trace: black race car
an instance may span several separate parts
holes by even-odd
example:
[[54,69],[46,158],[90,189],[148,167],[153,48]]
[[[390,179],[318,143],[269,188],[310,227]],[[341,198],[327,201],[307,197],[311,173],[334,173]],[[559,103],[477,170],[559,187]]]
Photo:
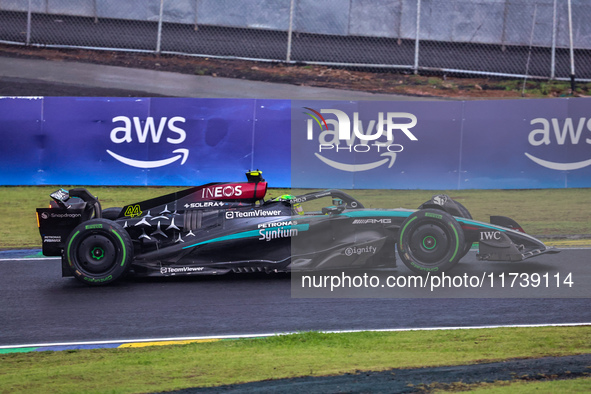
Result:
[[229,183],[211,183],[122,207],[102,210],[98,199],[84,189],[59,190],[53,193],[50,208],[37,208],[37,214],[44,256],[62,256],[62,274],[92,285],[110,284],[129,272],[135,275],[152,276],[223,274],[230,272],[282,272],[308,270],[395,266],[397,248],[401,261],[413,271],[420,273],[449,271],[467,252],[475,241],[479,244],[478,258],[482,260],[518,261],[544,253],[559,252],[529,235],[513,220],[502,216],[491,216],[491,224],[473,220],[468,210],[461,204],[445,195],[436,195],[416,209],[365,209],[363,204],[343,191],[327,190],[296,196],[287,195],[265,201],[267,186],[260,171],[248,171],[247,182]]

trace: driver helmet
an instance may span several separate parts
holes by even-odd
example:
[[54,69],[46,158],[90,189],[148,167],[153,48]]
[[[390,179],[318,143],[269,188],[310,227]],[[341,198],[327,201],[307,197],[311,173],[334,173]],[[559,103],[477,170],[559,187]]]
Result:
[[296,214],[300,215],[304,215],[304,211],[300,203],[296,203],[294,200],[297,198],[295,196],[287,194],[284,194],[272,200],[273,201],[279,201],[290,202],[292,209]]

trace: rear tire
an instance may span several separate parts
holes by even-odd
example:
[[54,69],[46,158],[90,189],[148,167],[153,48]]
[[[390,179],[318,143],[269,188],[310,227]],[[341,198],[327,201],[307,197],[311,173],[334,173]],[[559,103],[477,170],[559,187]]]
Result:
[[131,238],[121,225],[106,219],[92,219],[77,226],[67,239],[65,255],[67,264],[72,273],[79,281],[91,285],[103,285],[111,283],[119,279],[127,272],[133,259],[133,250]]
[[407,267],[415,272],[423,274],[430,272],[440,272],[447,271],[457,264],[460,259],[465,243],[463,231],[458,222],[450,214],[438,209],[426,209],[415,212],[404,221],[398,234],[398,249],[400,258]]

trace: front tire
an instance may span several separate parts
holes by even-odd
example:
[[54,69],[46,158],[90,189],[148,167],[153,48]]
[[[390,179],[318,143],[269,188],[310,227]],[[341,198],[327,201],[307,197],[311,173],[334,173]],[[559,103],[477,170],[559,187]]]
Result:
[[465,243],[464,235],[461,226],[450,214],[438,209],[424,209],[413,213],[404,221],[400,229],[398,239],[398,249],[400,258],[407,267],[415,272],[423,274],[430,272],[440,272],[447,271],[457,264],[461,257]]
[[128,270],[133,259],[133,250],[131,238],[121,225],[107,219],[92,219],[77,226],[68,237],[65,254],[67,264],[72,273],[79,281],[91,285],[103,285],[111,283],[122,277]]

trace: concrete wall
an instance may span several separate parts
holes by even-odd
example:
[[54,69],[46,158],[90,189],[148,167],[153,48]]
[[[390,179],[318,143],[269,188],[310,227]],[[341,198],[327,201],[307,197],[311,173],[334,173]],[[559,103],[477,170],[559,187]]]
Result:
[[[556,43],[558,47],[569,47],[567,1],[557,0],[557,16],[554,24],[554,0],[421,0],[420,39],[459,43],[476,43],[514,45],[529,45],[533,30],[533,45],[551,47],[553,26],[556,25]],[[416,38],[417,0],[294,0],[294,31],[307,33],[412,39]],[[165,22],[212,25],[245,28],[258,28],[284,31],[288,30],[291,0],[164,0],[163,18]],[[40,13],[148,21],[158,21],[161,0],[0,0],[0,10],[27,12],[30,3],[33,12]],[[578,48],[591,49],[591,24],[587,23],[591,16],[591,3],[587,0],[572,0],[574,44]]]

